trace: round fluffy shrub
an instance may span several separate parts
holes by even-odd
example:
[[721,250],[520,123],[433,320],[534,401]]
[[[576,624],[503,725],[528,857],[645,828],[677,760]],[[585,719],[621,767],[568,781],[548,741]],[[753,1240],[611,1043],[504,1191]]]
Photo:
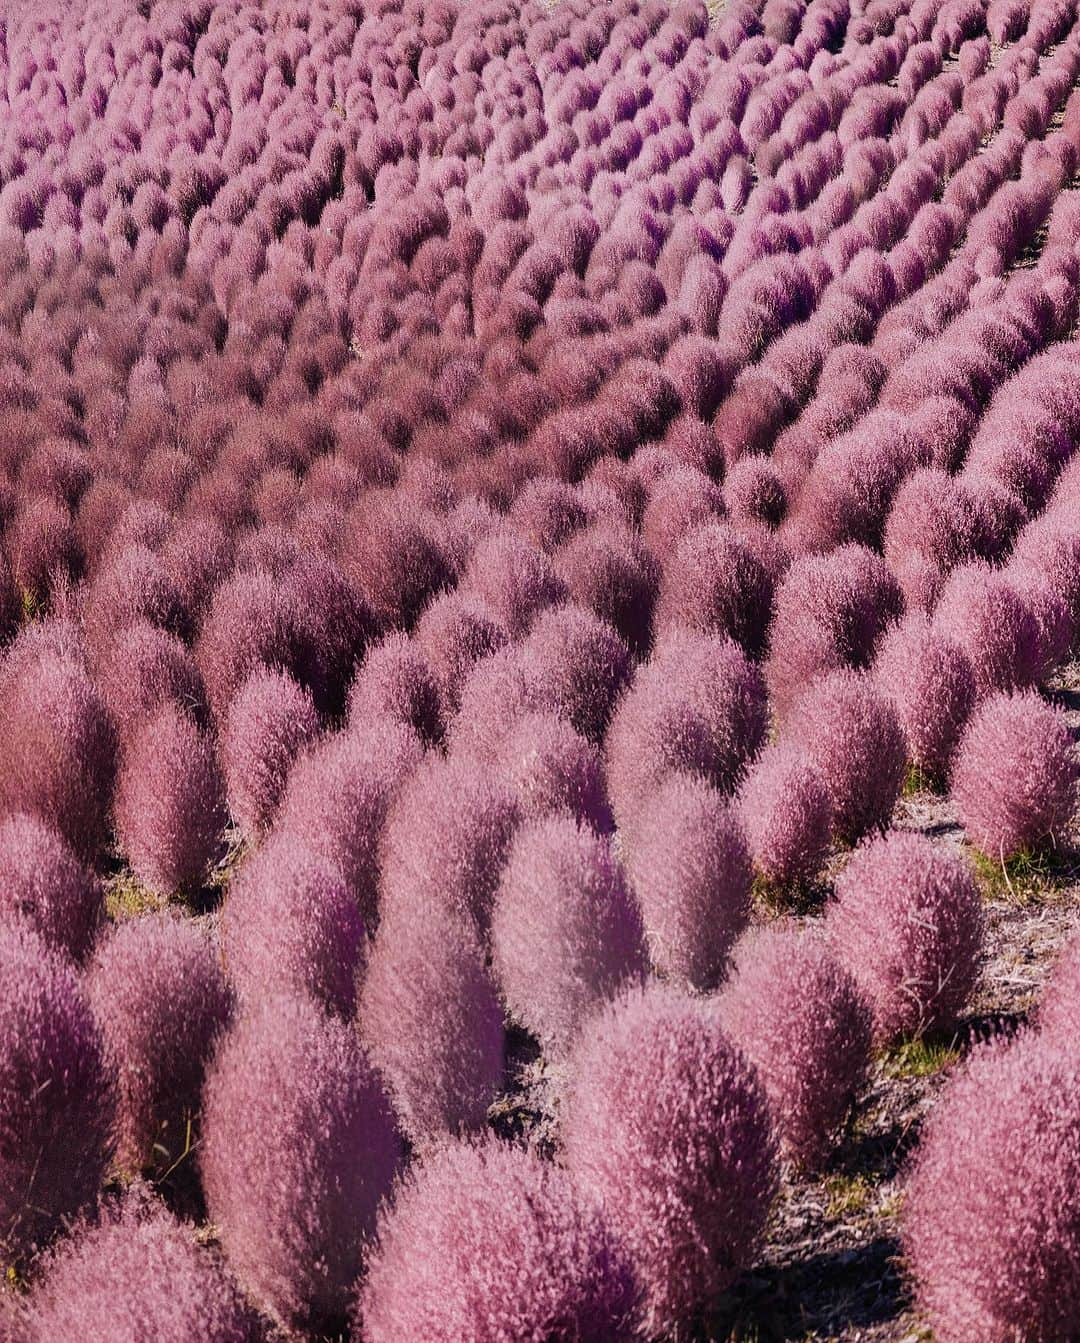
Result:
[[752,549],[727,526],[715,524],[697,528],[685,535],[665,562],[655,614],[656,629],[661,633],[675,625],[730,637],[752,657],[762,652],[768,633],[772,601],[772,579]]
[[500,529],[481,540],[472,555],[463,583],[463,589],[481,599],[499,624],[515,638],[524,633],[540,611],[565,597],[565,587],[556,576],[548,558],[543,552],[508,529]]
[[9,1264],[41,1245],[63,1219],[76,1215],[95,1198],[109,1162],[108,1142],[113,1116],[113,1094],[101,1034],[67,958],[52,949],[22,920],[0,924],[0,1164],[0,1246]]
[[752,870],[746,839],[736,811],[728,799],[703,778],[676,772],[666,779],[638,811],[626,856],[627,869],[643,918],[651,963],[661,974],[702,993],[710,991],[722,980],[728,953],[749,919]]
[[361,1293],[355,1343],[398,1343],[406,1339],[423,1339],[428,1343],[499,1343],[511,1339],[578,1339],[596,1343],[620,1343],[633,1335],[637,1292],[632,1267],[600,1211],[584,1200],[565,1171],[519,1148],[489,1138],[478,1143],[451,1143],[409,1175],[399,1189],[393,1206],[380,1220],[378,1245],[371,1255],[367,1282]]
[[415,1145],[424,1146],[451,1134],[481,1129],[502,1082],[504,1062],[503,1010],[473,925],[457,912],[438,906],[397,906],[381,923],[370,952],[358,1010],[360,1037],[384,1080],[405,1133]]
[[779,717],[786,718],[819,675],[846,667],[862,668],[869,665],[877,641],[887,626],[901,611],[900,588],[882,560],[865,546],[848,543],[825,555],[806,556],[792,563],[777,590],[769,656],[766,672],[771,699]]
[[548,1050],[564,1052],[588,1015],[644,969],[640,916],[607,840],[568,816],[554,816],[521,827],[510,850],[494,904],[491,929],[494,968],[512,1015],[532,1032]]
[[374,1232],[377,1206],[390,1189],[399,1160],[400,1146],[390,1108],[352,1028],[303,998],[279,996],[239,1019],[222,1041],[209,1070],[204,1091],[203,1141],[200,1162],[209,1215],[218,1226],[229,1262],[253,1297],[295,1324],[316,1324],[341,1318],[362,1265],[364,1240]]
[[0,810],[32,812],[56,828],[84,860],[92,860],[106,837],[115,766],[115,736],[105,708],[78,656],[64,646],[67,634],[58,635],[58,647],[15,643],[9,652],[0,687]]
[[115,1207],[108,1207],[99,1224],[82,1226],[52,1254],[26,1306],[24,1343],[49,1343],[61,1339],[83,1339],[90,1343],[176,1343],[186,1339],[209,1343],[258,1343],[266,1337],[264,1328],[215,1254],[197,1245],[193,1228],[178,1223],[160,1203],[139,1190]]
[[416,642],[400,632],[389,635],[368,650],[348,693],[349,721],[359,726],[374,719],[396,722],[413,730],[425,744],[432,745],[442,741],[443,725],[439,683],[426,657]]
[[135,733],[124,755],[117,782],[115,805],[117,834],[136,877],[149,888],[165,896],[200,889],[221,849],[225,815],[224,792],[211,743],[187,714],[177,707],[169,704]]
[[298,760],[291,771],[277,826],[303,840],[329,869],[340,873],[354,894],[369,932],[378,920],[380,860],[380,844],[391,803],[424,756],[416,733],[396,723],[372,721],[326,737]]
[[814,760],[832,801],[834,830],[841,839],[852,843],[871,830],[887,826],[905,776],[906,759],[904,737],[895,712],[866,673],[842,670],[822,678],[803,698],[788,730],[788,740]]
[[574,1051],[563,1125],[568,1168],[586,1192],[600,1201],[609,1224],[630,1251],[644,1294],[644,1328],[650,1337],[683,1328],[710,1306],[754,1257],[776,1187],[776,1151],[767,1099],[754,1070],[727,1040],[714,1011],[675,992],[655,987],[623,996],[595,1017]]
[[984,925],[981,901],[965,861],[919,834],[896,831],[874,839],[858,849],[836,881],[835,896],[828,907],[826,927],[835,955],[852,975],[873,1009],[875,1037],[882,1042],[953,1026],[965,1006],[978,978],[982,953]]
[[975,710],[962,737],[954,765],[951,792],[969,839],[989,856],[1001,860],[1050,840],[1068,825],[1077,807],[1080,764],[1065,715],[1045,702],[1035,691],[993,695]]
[[602,833],[613,829],[613,821],[606,795],[602,758],[597,747],[578,734],[569,723],[550,712],[523,713],[502,741],[496,759],[499,767],[517,799],[522,817],[531,821],[556,812],[567,812]]
[[270,823],[283,795],[290,767],[299,753],[317,737],[321,725],[311,695],[286,672],[263,667],[254,671],[235,694],[228,709],[220,746],[229,810],[244,836],[251,838]]
[[871,1014],[853,979],[814,933],[776,925],[749,933],[734,950],[732,976],[717,1004],[725,1031],[755,1067],[768,1096],[786,1154],[800,1165],[812,1166],[823,1160],[865,1080],[869,1068],[872,1024]]
[[895,709],[905,737],[909,759],[933,781],[947,780],[954,753],[976,698],[975,672],[965,651],[941,633],[923,614],[915,612],[887,633],[880,646],[874,668],[877,683]]
[[203,686],[196,663],[189,650],[176,635],[141,620],[128,626],[98,668],[96,680],[122,743],[130,739],[135,730],[168,702],[184,708],[201,722],[205,721],[207,711]]
[[458,708],[462,688],[476,663],[505,645],[509,639],[508,632],[485,602],[458,589],[435,598],[423,613],[416,627],[415,638],[434,671],[439,690],[444,721]]
[[657,586],[657,566],[636,537],[619,527],[601,522],[578,533],[563,544],[554,557],[555,572],[565,584],[572,599],[610,624],[624,640],[633,655],[637,657],[646,655],[651,639],[653,604]]
[[26,917],[51,947],[64,951],[80,962],[91,948],[103,915],[103,894],[100,882],[85,868],[62,836],[50,824],[21,812],[0,823],[0,914]]
[[363,953],[365,926],[353,892],[337,867],[313,849],[310,837],[286,827],[275,830],[232,879],[222,912],[222,940],[228,973],[242,1001],[250,1006],[268,991],[308,994],[328,1009],[350,1016],[355,1005],[356,977]]
[[955,569],[944,586],[934,614],[934,626],[962,649],[971,661],[978,694],[984,696],[996,690],[1012,690],[1033,685],[1038,672],[1040,661],[1039,629],[1033,613],[1004,573],[993,569],[984,562],[972,562]]
[[1077,1037],[1077,1030],[1080,1026],[1080,938],[1073,933],[1061,951],[1042,994],[1038,1009],[1038,1025],[1046,1037],[1070,1046]]
[[86,991],[105,1040],[107,1054],[118,1079],[116,1150],[118,1161],[130,1172],[147,1166],[167,1168],[187,1149],[189,1125],[199,1112],[205,1067],[218,1032],[226,1026],[232,1012],[232,996],[224,978],[217,949],[201,925],[166,914],[152,914],[120,924],[98,948],[87,972]]
[[630,662],[627,648],[611,626],[586,609],[570,604],[539,613],[521,648],[520,661],[532,702],[565,718],[582,735],[592,741],[601,741],[613,708],[630,677]]
[[740,815],[755,868],[770,886],[781,891],[798,890],[813,881],[828,857],[833,821],[832,798],[819,769],[803,751],[782,742],[766,748],[750,770],[739,795]]
[[1080,1110],[1062,1100],[1078,1095],[1080,1072],[1075,1053],[1057,1049],[1030,1032],[1011,1042],[999,1039],[980,1046],[946,1088],[929,1117],[918,1148],[904,1206],[903,1244],[918,1303],[941,1343],[1008,1343],[1016,1338],[1063,1339],[1075,1337],[1080,1329],[1080,1214],[1074,1194],[1080,1178]]
[[451,757],[430,759],[418,768],[398,795],[387,819],[381,857],[382,876],[381,893],[384,906],[413,905],[422,909],[441,904],[473,919],[482,936],[486,937],[493,898],[520,815],[513,793],[483,766]]
[[682,630],[672,632],[657,646],[648,662],[640,666],[614,715],[605,743],[609,795],[620,830],[631,829],[635,812],[654,793],[667,775],[678,770],[703,776],[726,794],[734,791],[749,760],[757,753],[765,736],[767,716],[765,689],[759,672],[734,643],[727,639]]

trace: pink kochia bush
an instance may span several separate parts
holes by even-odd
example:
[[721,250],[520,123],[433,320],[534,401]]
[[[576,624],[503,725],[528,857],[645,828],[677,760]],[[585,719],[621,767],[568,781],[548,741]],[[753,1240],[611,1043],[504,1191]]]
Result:
[[227,971],[243,1003],[254,1004],[270,989],[275,992],[308,994],[328,1010],[350,1016],[355,1005],[356,981],[365,943],[365,926],[354,892],[331,860],[314,850],[307,836],[288,828],[276,829],[233,877],[220,919]]
[[552,713],[522,713],[500,746],[496,762],[516,797],[523,818],[537,819],[555,812],[565,811],[602,833],[610,832],[614,825],[607,799],[601,754],[596,746],[578,734],[569,723]]
[[381,901],[384,907],[412,904],[422,909],[440,904],[472,919],[482,937],[486,937],[495,890],[520,817],[519,807],[510,789],[479,764],[452,758],[431,758],[418,768],[396,799],[387,820],[381,855]]
[[895,710],[904,733],[909,760],[934,782],[946,781],[958,742],[975,702],[977,691],[975,673],[967,654],[917,611],[888,631],[879,648],[874,667],[876,682]]
[[1080,1113],[1073,1101],[1080,1088],[1080,1070],[1074,1050],[1057,1047],[1032,1031],[1014,1040],[998,1039],[980,1046],[947,1087],[926,1124],[911,1173],[903,1215],[903,1245],[919,1305],[941,1343],[1008,1343],[1015,1339],[1068,1339],[1080,1332],[1080,1215],[1075,1194],[1080,1178]]
[[834,831],[841,839],[852,842],[874,829],[882,829],[888,822],[903,783],[906,761],[903,733],[892,705],[883,697],[868,674],[845,669],[822,678],[802,701],[785,738],[807,753],[819,771],[832,801]]
[[825,781],[810,756],[794,746],[779,743],[765,748],[749,772],[739,794],[739,810],[755,870],[777,891],[796,891],[814,880],[821,869],[829,852],[833,818],[833,802]]
[[232,994],[225,980],[217,948],[203,927],[190,920],[166,914],[150,914],[121,924],[99,945],[86,975],[86,990],[105,1041],[107,1055],[117,1077],[116,1155],[120,1165],[132,1172],[147,1167],[168,1168],[188,1149],[189,1126],[198,1114],[205,1067],[218,1034],[228,1023],[232,1010]]
[[643,975],[644,959],[640,916],[608,840],[568,816],[554,816],[521,827],[510,850],[493,907],[491,934],[494,968],[512,1016],[523,1024],[553,1053],[564,1053],[587,1017],[631,979]]
[[649,1338],[684,1328],[711,1305],[753,1259],[776,1187],[776,1150],[766,1096],[754,1070],[724,1035],[715,1011],[672,990],[655,986],[627,993],[594,1018],[574,1052],[563,1122],[567,1166],[582,1188],[601,1203],[608,1223],[629,1248],[644,1293],[643,1326]]
[[459,913],[437,905],[422,908],[418,903],[396,907],[381,922],[370,952],[359,1004],[358,1023],[361,1039],[383,1078],[404,1132],[418,1148],[451,1135],[481,1129],[502,1082],[504,1063],[503,1009],[473,924]]
[[117,833],[133,872],[148,888],[164,895],[198,890],[207,879],[221,848],[225,809],[223,785],[210,740],[183,710],[169,704],[137,732],[124,754],[117,784],[115,805]]
[[1050,841],[1068,825],[1076,810],[1080,783],[1080,764],[1065,715],[1044,701],[1036,692],[991,695],[973,714],[958,749],[952,780],[952,792],[961,820],[972,842],[988,856],[1002,860]]
[[219,1227],[226,1256],[243,1285],[256,1300],[296,1324],[339,1319],[362,1266],[364,1241],[374,1231],[377,1206],[389,1192],[399,1161],[399,1143],[389,1105],[351,1026],[331,1018],[302,997],[272,996],[257,1009],[242,1016],[223,1039],[211,1064],[204,1091],[203,1141],[200,1162],[209,1215]]
[[679,984],[704,992],[711,991],[722,979],[728,953],[749,919],[752,870],[748,845],[733,803],[701,777],[676,772],[644,803],[637,816],[625,863],[641,910],[651,963],[660,973]]
[[1043,1035],[1068,1046],[1077,1038],[1077,1031],[1080,1027],[1080,938],[1074,933],[1066,943],[1058,957],[1038,1007],[1038,1023]]
[[713,524],[688,532],[665,562],[654,621],[659,632],[678,626],[730,637],[751,656],[757,656],[763,649],[769,625],[772,601],[772,578],[751,548],[729,527]]
[[105,838],[114,772],[115,738],[105,707],[76,651],[65,646],[72,641],[67,633],[53,635],[44,631],[39,634],[43,647],[13,645],[6,664],[0,671],[0,805],[6,811],[27,810],[57,828],[84,860],[92,859]]
[[331,869],[338,870],[353,892],[369,932],[376,925],[378,913],[379,851],[387,814],[395,797],[423,758],[423,747],[413,730],[386,720],[372,720],[326,736],[298,759],[291,771],[276,827],[302,840]]
[[749,933],[736,947],[731,978],[718,1001],[719,1016],[730,1039],[756,1067],[771,1104],[785,1153],[799,1164],[814,1165],[824,1158],[866,1078],[869,1067],[872,1023],[871,1013],[856,984],[814,932],[776,925]]
[[392,1207],[380,1218],[378,1242],[371,1255],[367,1281],[360,1294],[355,1343],[400,1343],[408,1338],[434,1343],[504,1343],[508,1340],[574,1339],[596,1343],[622,1343],[633,1336],[638,1291],[631,1263],[607,1218],[577,1188],[566,1171],[525,1151],[489,1137],[482,1141],[450,1143],[400,1184]]
[[28,1343],[77,1338],[99,1343],[176,1343],[185,1338],[204,1343],[260,1343],[266,1336],[265,1327],[247,1303],[217,1254],[197,1245],[192,1227],[179,1223],[146,1189],[135,1187],[120,1204],[107,1206],[98,1224],[83,1225],[51,1255],[25,1309],[23,1339]]
[[5,1042],[0,1058],[0,1245],[9,1264],[28,1255],[56,1230],[62,1219],[76,1215],[95,1198],[108,1164],[114,1097],[101,1034],[72,967],[61,953],[51,950],[24,920],[0,925],[0,1038]]
[[747,765],[761,747],[768,722],[765,689],[760,674],[737,645],[725,638],[681,630],[670,633],[659,643],[648,662],[641,665],[615,713],[605,743],[609,794],[620,829],[632,829],[636,811],[651,797],[667,775],[676,770],[703,776],[725,793],[733,793]]
[[0,823],[0,916],[26,916],[48,944],[80,961],[88,954],[103,916],[103,892],[100,882],[86,869],[59,832],[36,817],[20,812]]
[[284,791],[290,767],[297,755],[318,736],[320,724],[311,695],[284,671],[259,667],[244,683],[231,700],[221,737],[221,752],[230,814],[246,837],[253,837],[272,820]]
[[444,728],[438,678],[415,640],[398,631],[387,636],[379,643],[369,648],[350,688],[348,700],[350,720],[358,726],[373,719],[384,719],[397,722],[413,730],[427,746],[441,742]]
[[934,614],[934,627],[957,644],[969,657],[974,673],[977,692],[982,697],[996,690],[1012,690],[1032,685],[1036,679],[1040,663],[1039,627],[1031,609],[1003,573],[982,562],[971,562],[955,570],[944,587]]
[[835,897],[828,907],[826,927],[833,950],[871,1004],[876,1038],[882,1042],[952,1027],[968,1001],[978,977],[982,954],[984,925],[981,902],[973,878],[963,860],[921,835],[896,831],[869,841],[854,854],[836,882]]

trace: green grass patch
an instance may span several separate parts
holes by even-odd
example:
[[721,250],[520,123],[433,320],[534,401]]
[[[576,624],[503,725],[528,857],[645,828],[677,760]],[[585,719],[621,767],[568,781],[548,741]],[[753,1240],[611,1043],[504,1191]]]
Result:
[[905,1041],[892,1049],[885,1055],[884,1064],[887,1075],[897,1078],[921,1078],[933,1076],[955,1063],[960,1057],[960,1051],[955,1044],[919,1038]]
[[106,913],[114,921],[119,922],[163,909],[167,901],[141,884],[130,871],[125,869],[112,877],[106,885],[105,900]]
[[859,1217],[868,1211],[874,1199],[874,1186],[864,1174],[851,1175],[838,1173],[824,1177],[823,1188],[827,1199],[826,1212],[829,1219],[834,1221],[850,1217]]
[[973,848],[969,854],[976,879],[984,898],[997,901],[1006,901],[1020,905],[1028,905],[1054,892],[1057,887],[1059,875],[1056,869],[1055,854],[1051,849],[1024,850],[1002,861]]

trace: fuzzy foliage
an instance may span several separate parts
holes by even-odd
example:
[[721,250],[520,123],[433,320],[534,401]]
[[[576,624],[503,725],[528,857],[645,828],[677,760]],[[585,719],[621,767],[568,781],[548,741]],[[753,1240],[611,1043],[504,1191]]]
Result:
[[406,1338],[422,1338],[431,1343],[500,1343],[504,1340],[570,1338],[599,1343],[617,1343],[633,1335],[637,1290],[633,1269],[612,1228],[599,1210],[584,1198],[564,1170],[525,1151],[490,1138],[479,1142],[450,1144],[408,1176],[398,1189],[393,1207],[380,1220],[378,1244],[371,1256],[367,1281],[360,1294],[356,1343],[393,1343]]
[[771,576],[749,545],[727,526],[714,524],[688,531],[664,564],[655,615],[656,628],[661,633],[675,626],[730,637],[752,657],[762,653],[769,625],[773,594]]
[[26,917],[49,945],[81,962],[87,955],[98,932],[103,913],[103,894],[100,882],[82,864],[70,846],[54,828],[34,816],[19,812],[0,823],[0,913],[4,917]]
[[362,1265],[365,1239],[374,1231],[377,1206],[389,1191],[399,1160],[399,1143],[389,1105],[351,1026],[326,1016],[303,997],[271,996],[257,1009],[242,1016],[223,1039],[211,1064],[204,1091],[203,1141],[199,1163],[210,1216],[218,1226],[229,1263],[251,1296],[292,1322],[313,1322],[340,1319]]
[[970,871],[962,859],[916,833],[896,831],[867,842],[852,857],[838,878],[826,925],[833,950],[872,1006],[875,1036],[880,1043],[952,1027],[967,1004],[979,977],[984,933],[981,901]]
[[221,968],[218,950],[204,929],[191,921],[154,913],[120,924],[97,949],[86,976],[86,991],[105,1041],[108,1056],[117,1077],[116,1156],[126,1171],[171,1167],[191,1146],[190,1126],[198,1115],[206,1065],[219,1032],[225,1028],[232,1014],[232,995]]
[[988,698],[974,711],[958,748],[951,785],[952,795],[968,836],[988,856],[1001,860],[1051,840],[1068,825],[1077,808],[1080,766],[1064,713],[1045,702],[1036,692],[1013,693],[999,693]]
[[942,1343],[957,1343],[974,1338],[999,1343],[1018,1338],[1068,1338],[1080,1327],[1080,1287],[1074,1269],[1080,1249],[1080,1216],[1071,1193],[1080,1178],[1080,1114],[1061,1097],[1075,1096],[1080,1079],[1075,1055],[1029,1032],[1014,1041],[998,1038],[980,1046],[947,1087],[926,1124],[908,1185],[903,1218],[903,1245],[919,1305]]
[[521,827],[511,847],[493,907],[491,933],[494,968],[512,1016],[524,1025],[553,1053],[564,1053],[588,1016],[632,979],[641,977],[644,966],[641,919],[609,841],[568,816],[553,816]]
[[456,912],[439,906],[397,906],[381,923],[370,952],[358,1009],[359,1034],[385,1084],[405,1135],[421,1149],[450,1135],[481,1129],[502,1082],[504,1062],[503,1009],[473,925]]
[[577,733],[569,723],[553,714],[537,711],[522,714],[502,741],[496,758],[498,766],[514,793],[523,819],[533,820],[558,812],[566,812],[603,834],[613,829],[613,821],[606,794],[602,757],[598,748]]
[[812,759],[798,748],[779,742],[766,748],[754,763],[739,793],[739,809],[754,867],[770,886],[780,891],[798,890],[814,880],[828,856],[833,822],[833,800],[824,779]]
[[714,1010],[673,991],[655,987],[626,994],[596,1016],[574,1052],[563,1123],[567,1165],[583,1189],[600,1201],[610,1225],[628,1247],[645,1294],[643,1320],[647,1337],[685,1326],[705,1311],[754,1257],[776,1186],[776,1151],[766,1095],[753,1069],[726,1039]]
[[854,980],[815,933],[776,924],[749,934],[736,947],[731,978],[718,1001],[718,1011],[727,1035],[757,1069],[774,1114],[785,1154],[799,1165],[813,1166],[823,1161],[866,1079],[869,1067],[872,1029],[872,1015]]
[[749,919],[752,869],[746,838],[735,806],[711,784],[700,777],[677,772],[668,777],[639,810],[625,860],[642,916],[651,964],[668,979],[697,991],[710,992],[724,976],[728,953]]
[[108,1165],[114,1094],[102,1037],[73,968],[62,954],[53,950],[22,919],[0,924],[0,1037],[5,1041],[0,1067],[0,1241],[7,1263],[23,1259],[46,1241],[65,1219],[75,1216],[94,1200]]
[[867,674],[845,669],[821,678],[800,703],[799,712],[787,731],[787,739],[813,759],[832,801],[834,833],[847,842],[854,842],[870,831],[886,827],[903,783],[906,762],[905,741],[896,713]]

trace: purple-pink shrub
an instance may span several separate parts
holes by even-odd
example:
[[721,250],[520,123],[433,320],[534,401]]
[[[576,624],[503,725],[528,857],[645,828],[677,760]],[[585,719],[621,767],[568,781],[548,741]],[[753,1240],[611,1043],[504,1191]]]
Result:
[[727,475],[723,488],[723,496],[729,514],[733,520],[759,522],[775,527],[781,523],[786,513],[788,501],[781,474],[767,458],[759,455],[749,455],[736,462]]
[[282,798],[294,759],[317,738],[321,725],[310,693],[304,689],[285,671],[264,667],[255,669],[237,691],[229,706],[219,743],[229,811],[244,837],[253,838],[270,824]]
[[533,703],[565,718],[581,735],[594,742],[602,741],[613,707],[629,680],[631,668],[628,649],[613,628],[589,610],[569,604],[546,610],[537,616],[530,632],[520,646],[520,662]]
[[378,920],[380,863],[379,849],[390,805],[423,759],[423,749],[413,730],[388,721],[369,721],[326,736],[296,760],[291,770],[276,826],[303,841],[328,869],[340,873],[355,897],[369,933]]
[[460,1133],[481,1129],[504,1078],[504,1012],[479,939],[471,923],[457,912],[439,905],[425,906],[418,904],[393,906],[381,922],[370,951],[357,1014],[361,1040],[382,1077],[404,1132],[415,1146],[424,1147]]
[[770,619],[773,593],[771,577],[750,546],[729,528],[714,523],[688,531],[665,561],[654,618],[659,637],[675,626],[729,637],[754,658],[764,649]]
[[361,726],[367,721],[378,719],[396,722],[414,731],[425,745],[435,745],[442,740],[444,728],[439,683],[434,671],[417,641],[400,632],[387,635],[377,644],[369,647],[349,689],[348,708],[350,722]]
[[355,1006],[356,983],[365,945],[365,926],[354,892],[338,868],[316,850],[316,837],[285,826],[275,829],[232,879],[221,915],[221,936],[226,969],[243,1005],[251,1006],[267,992],[309,995],[327,1009],[348,1016]]
[[25,811],[36,815],[59,831],[85,861],[93,859],[105,839],[115,766],[115,736],[107,712],[79,657],[72,650],[15,642],[0,673],[0,811]]
[[508,632],[485,602],[458,589],[439,596],[429,604],[417,624],[415,637],[421,651],[427,658],[435,675],[439,690],[443,720],[447,721],[458,708],[462,689],[474,666],[482,659],[506,645],[509,640]]
[[682,1327],[704,1312],[751,1261],[759,1243],[776,1187],[776,1149],[766,1095],[753,1069],[726,1038],[713,1010],[672,990],[655,987],[626,994],[593,1018],[572,1056],[570,1086],[562,1114],[567,1167],[581,1188],[600,1202],[609,1226],[627,1247],[644,1294],[642,1321],[646,1335],[660,1335]]
[[565,720],[550,712],[524,712],[516,721],[499,746],[495,762],[514,793],[523,819],[536,820],[554,813],[567,813],[601,833],[611,832],[614,824],[606,794],[602,755],[597,746],[584,738]]
[[164,1171],[191,1149],[191,1127],[197,1120],[206,1065],[219,1032],[227,1026],[232,1012],[232,995],[222,971],[218,949],[204,928],[192,921],[165,913],[148,915],[119,924],[98,947],[86,975],[86,993],[105,1041],[106,1055],[117,1078],[115,1149],[118,1162],[128,1173],[150,1168]]
[[169,702],[183,708],[202,723],[207,717],[206,698],[198,668],[190,651],[177,636],[144,620],[138,620],[124,629],[113,641],[110,649],[96,668],[96,683],[116,728],[122,746],[144,722]]
[[909,761],[934,782],[946,782],[955,751],[976,699],[975,673],[966,652],[937,629],[928,618],[916,610],[886,633],[879,647],[874,666],[874,676],[881,691],[891,703],[903,728]]
[[833,805],[829,790],[815,762],[804,752],[785,743],[767,746],[750,769],[739,794],[739,812],[754,868],[773,890],[784,892],[799,891],[815,879],[826,861],[830,846],[833,821]]
[[512,1017],[528,1028],[552,1054],[564,1054],[589,1016],[630,981],[643,975],[644,963],[641,919],[609,840],[568,816],[553,816],[521,826],[510,849],[494,901],[491,922],[493,966]]
[[975,561],[955,569],[943,588],[934,613],[934,627],[966,653],[971,663],[979,698],[998,690],[1011,691],[1032,685],[1039,671],[1039,629],[1034,616],[1022,597],[1010,583],[1005,573],[994,569],[984,562]]
[[480,599],[492,613],[495,620],[515,638],[525,633],[539,612],[565,598],[565,587],[555,574],[550,561],[543,551],[508,529],[500,529],[481,540],[472,555],[462,583],[462,589]]
[[724,793],[733,793],[746,767],[763,743],[767,724],[766,696],[761,675],[734,643],[727,639],[682,630],[672,632],[656,646],[650,660],[640,666],[615,712],[604,745],[610,801],[620,829],[632,828],[635,812],[653,794],[667,775],[677,770],[703,776]]
[[854,980],[814,932],[776,924],[750,933],[735,948],[731,978],[717,1001],[717,1009],[726,1035],[756,1068],[769,1100],[785,1154],[799,1165],[817,1166],[827,1155],[865,1080],[869,1069],[872,1027],[871,1013]]
[[351,1026],[324,1015],[316,1005],[300,997],[272,996],[257,1009],[241,1017],[222,1040],[210,1066],[205,1085],[200,1167],[210,1217],[218,1227],[228,1261],[251,1296],[290,1322],[316,1324],[341,1319],[362,1266],[367,1238],[374,1232],[377,1207],[390,1190],[400,1158],[400,1144],[389,1105]]
[[160,558],[145,546],[131,545],[118,552],[110,552],[85,591],[82,614],[85,644],[95,666],[107,655],[116,640],[131,623],[143,621],[183,638],[190,634],[190,623],[180,595]]
[[844,667],[865,668],[870,662],[877,642],[888,625],[899,616],[902,602],[898,585],[881,558],[863,546],[848,543],[827,554],[807,556],[793,562],[777,589],[766,673],[770,696],[778,716],[785,718],[817,677]]
[[105,911],[101,882],[85,868],[67,842],[55,828],[35,816],[19,812],[0,822],[0,917],[26,918],[49,946],[81,962],[92,947]]
[[1075,1096],[1080,1080],[1075,1053],[1055,1047],[1033,1031],[1012,1040],[999,1038],[980,1045],[945,1089],[924,1128],[908,1182],[902,1222],[903,1247],[919,1306],[941,1343],[963,1343],[974,1338],[999,1343],[1018,1338],[1068,1338],[1080,1327],[1080,1289],[1074,1267],[1080,1254],[1080,1218],[1072,1192],[1080,1179],[1080,1114],[1061,1098]]
[[6,1042],[0,1061],[0,1244],[9,1263],[20,1261],[41,1247],[64,1219],[74,1216],[94,1200],[107,1169],[114,1098],[101,1035],[73,968],[62,953],[51,950],[24,920],[0,923],[0,1037]]
[[1076,1037],[1076,1031],[1080,1021],[1080,937],[1072,933],[1058,956],[1048,980],[1043,989],[1037,1012],[1038,1027],[1047,1039],[1069,1046]]
[[434,907],[441,904],[472,920],[481,936],[486,938],[492,902],[521,813],[512,792],[483,765],[452,756],[448,759],[432,757],[419,766],[398,794],[387,818],[381,852],[381,903],[388,912],[392,906]]
[[136,732],[125,751],[118,774],[115,801],[116,828],[120,844],[137,878],[153,891],[163,895],[196,892],[205,883],[222,848],[225,817],[224,789],[210,740],[181,708],[168,704]]
[[354,1343],[391,1343],[420,1337],[431,1343],[497,1343],[509,1339],[587,1339],[591,1343],[620,1343],[634,1333],[638,1289],[627,1253],[600,1210],[579,1192],[572,1178],[560,1166],[490,1137],[480,1141],[451,1143],[407,1176],[397,1191],[394,1203],[380,1218],[377,1244],[371,1254],[367,1281],[361,1291]]
[[383,500],[373,495],[350,514],[341,561],[344,575],[359,591],[379,622],[388,627],[411,628],[433,595],[452,584],[451,568],[437,541],[433,522],[404,498]]
[[886,827],[903,784],[906,766],[905,740],[897,715],[867,673],[844,669],[821,678],[800,701],[798,712],[789,725],[784,739],[803,751],[814,762],[832,801],[834,833],[845,842],[853,842],[872,830]]
[[972,876],[962,858],[916,833],[894,831],[870,841],[856,851],[836,881],[835,896],[828,907],[826,926],[833,952],[854,979],[872,1007],[875,1036],[880,1043],[952,1027],[965,1007],[979,976],[984,928],[981,901]]
[[610,624],[624,640],[634,657],[645,656],[651,643],[653,605],[658,581],[657,568],[651,557],[634,535],[615,524],[600,522],[575,534],[562,545],[552,558],[556,574],[565,585],[571,599]]
[[166,1343],[170,1340],[198,1339],[205,1343],[260,1343],[267,1337],[265,1325],[246,1301],[216,1253],[198,1244],[192,1227],[180,1223],[144,1188],[137,1188],[115,1205],[108,1205],[97,1223],[84,1223],[50,1255],[24,1310],[19,1338],[29,1343],[76,1337],[100,1343]]
[[711,992],[723,978],[729,951],[749,919],[752,870],[748,846],[735,806],[704,778],[676,772],[667,777],[639,809],[625,852],[626,869],[641,911],[650,959],[654,968],[671,981],[699,992]]
[[1080,785],[1080,764],[1065,714],[1045,702],[1036,692],[991,695],[973,712],[957,750],[950,788],[962,823],[971,841],[989,857],[1002,860],[1055,839],[1069,824],[1076,810]]

